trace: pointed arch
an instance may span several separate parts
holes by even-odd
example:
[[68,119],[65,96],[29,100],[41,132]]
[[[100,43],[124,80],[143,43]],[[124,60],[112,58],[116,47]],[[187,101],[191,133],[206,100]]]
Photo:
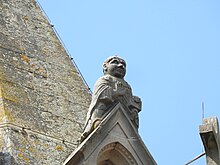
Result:
[[122,144],[118,142],[116,142],[108,144],[102,148],[98,155],[97,161],[97,165],[137,165],[137,163],[132,155],[127,149],[127,148],[122,145]]

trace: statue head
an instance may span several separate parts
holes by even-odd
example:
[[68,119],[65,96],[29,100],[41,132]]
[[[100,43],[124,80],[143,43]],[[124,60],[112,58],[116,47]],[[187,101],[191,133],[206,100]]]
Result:
[[111,56],[109,57],[104,61],[103,66],[103,70],[104,74],[108,74],[115,77],[120,78],[122,78],[123,79],[126,73],[126,62],[121,58],[117,56]]

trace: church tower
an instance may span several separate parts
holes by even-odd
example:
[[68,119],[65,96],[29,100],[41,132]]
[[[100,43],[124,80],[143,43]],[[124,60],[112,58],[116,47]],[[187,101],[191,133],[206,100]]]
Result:
[[80,137],[84,124],[87,110],[91,99],[91,95],[88,89],[78,71],[72,62],[69,56],[56,35],[52,27],[38,5],[35,0],[1,0],[0,3],[0,67],[0,165],[37,165],[41,164],[46,165],[60,165],[78,145],[77,141]]

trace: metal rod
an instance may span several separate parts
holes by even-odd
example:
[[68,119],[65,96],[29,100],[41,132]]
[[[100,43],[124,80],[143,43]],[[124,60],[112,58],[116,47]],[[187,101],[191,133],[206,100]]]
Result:
[[205,152],[203,152],[203,153],[191,160],[187,163],[183,165],[188,165],[200,158],[205,155]]

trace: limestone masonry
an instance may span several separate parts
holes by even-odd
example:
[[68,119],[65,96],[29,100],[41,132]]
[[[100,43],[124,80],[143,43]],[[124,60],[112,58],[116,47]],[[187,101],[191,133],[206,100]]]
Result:
[[[63,164],[68,165],[111,165],[115,164],[122,165],[155,165],[157,164],[138,134],[138,113],[141,109],[141,102],[138,97],[132,96],[130,86],[123,81],[116,81],[117,91],[116,89],[117,98],[113,101],[120,101],[110,107],[105,103],[107,96],[111,97],[116,95],[104,95],[103,103],[97,99],[93,99],[106,106],[109,113],[100,113],[102,109],[94,108],[89,108],[91,100],[91,94],[89,89],[60,41],[51,25],[35,0],[0,0],[0,165],[59,165]],[[220,165],[220,141],[219,126],[217,117],[204,119],[199,129],[205,152],[188,162],[186,165],[190,164],[206,154],[206,165]],[[125,67],[123,59],[112,63],[119,64],[124,67],[116,71],[120,79],[125,75]],[[86,119],[87,110],[91,110],[87,118],[88,128],[84,130],[84,126]],[[127,102],[126,98],[132,97],[133,102]],[[127,92],[123,93],[123,90],[126,87]],[[97,109],[97,115],[93,115]]]
[[27,164],[36,165],[42,164],[45,165],[60,165],[70,154],[76,147],[85,122],[86,114],[91,98],[89,91],[59,40],[50,24],[42,12],[35,0],[1,0],[0,3],[0,90],[0,164],[9,165]]

